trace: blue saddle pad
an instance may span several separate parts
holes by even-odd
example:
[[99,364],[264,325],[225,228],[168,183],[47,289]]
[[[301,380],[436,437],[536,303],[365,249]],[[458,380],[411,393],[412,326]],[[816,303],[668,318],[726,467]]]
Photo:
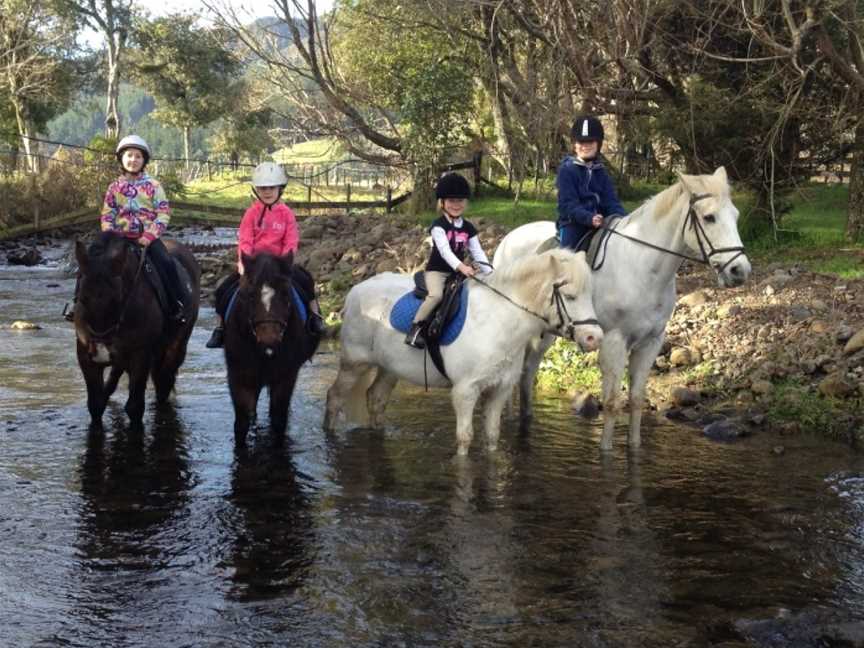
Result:
[[[412,291],[402,296],[394,305],[390,313],[389,320],[391,326],[398,331],[407,333],[420,306],[422,300],[416,297]],[[448,345],[457,339],[463,327],[467,317],[468,289],[464,285],[460,293],[460,301],[459,308],[456,314],[445,326],[439,341],[440,345]]]
[[[292,296],[295,308],[297,309],[303,323],[307,322],[308,315],[306,306],[303,301],[296,288],[292,285]],[[227,322],[233,309],[239,290],[239,286],[237,286],[230,295],[226,309],[224,319]]]

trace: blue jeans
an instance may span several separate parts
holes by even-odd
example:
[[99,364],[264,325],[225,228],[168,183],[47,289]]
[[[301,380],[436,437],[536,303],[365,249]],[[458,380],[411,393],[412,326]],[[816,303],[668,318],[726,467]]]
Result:
[[560,226],[558,231],[559,237],[559,247],[576,250],[577,246],[584,236],[590,232],[591,228],[576,224],[571,224]]

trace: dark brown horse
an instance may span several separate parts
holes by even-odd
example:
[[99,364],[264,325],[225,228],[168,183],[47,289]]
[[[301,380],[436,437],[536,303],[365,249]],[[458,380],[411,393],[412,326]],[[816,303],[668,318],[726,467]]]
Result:
[[[143,263],[143,248],[112,233],[103,233],[87,248],[81,241],[75,243],[81,278],[75,315],[78,361],[87,386],[88,406],[92,424],[99,426],[108,400],[123,372],[128,373],[129,393],[125,409],[133,425],[140,425],[143,417],[145,392],[148,375],[152,377],[158,403],[165,403],[174,387],[177,373],[185,358],[187,343],[198,314],[199,302],[200,270],[191,252],[175,242],[165,241],[170,254],[178,260],[186,272],[178,273],[184,282],[188,274],[187,290],[190,294],[185,305],[185,323],[170,321],[163,313],[155,290],[146,277],[149,267]],[[104,371],[109,365],[112,369],[106,383]]]
[[225,350],[229,387],[235,412],[235,440],[244,443],[250,425],[254,419],[260,393],[263,387],[268,387],[270,399],[269,408],[271,429],[275,432],[283,435],[287,425],[289,405],[300,368],[316,351],[320,337],[308,333],[292,293],[292,275],[293,253],[280,257],[260,253],[254,257],[243,256],[242,260],[245,272],[240,281],[238,293],[225,322]]

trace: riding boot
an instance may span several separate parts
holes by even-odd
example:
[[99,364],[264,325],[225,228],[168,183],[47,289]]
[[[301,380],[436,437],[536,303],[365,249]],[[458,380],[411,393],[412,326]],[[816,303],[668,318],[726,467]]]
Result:
[[210,338],[205,345],[207,349],[208,348],[222,348],[224,345],[224,330],[222,327],[218,327],[213,330]]
[[314,311],[310,311],[306,323],[307,332],[313,335],[319,336],[323,336],[327,328],[325,323],[321,315]]
[[425,339],[422,332],[422,328],[425,322],[413,322],[404,342],[410,346],[417,349],[424,349],[426,345]]

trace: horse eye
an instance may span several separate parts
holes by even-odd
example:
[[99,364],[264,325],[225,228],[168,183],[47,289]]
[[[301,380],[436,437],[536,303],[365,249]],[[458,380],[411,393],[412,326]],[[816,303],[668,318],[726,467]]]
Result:
[[713,214],[708,214],[704,216],[704,221],[708,223],[715,223],[716,221],[716,216]]

